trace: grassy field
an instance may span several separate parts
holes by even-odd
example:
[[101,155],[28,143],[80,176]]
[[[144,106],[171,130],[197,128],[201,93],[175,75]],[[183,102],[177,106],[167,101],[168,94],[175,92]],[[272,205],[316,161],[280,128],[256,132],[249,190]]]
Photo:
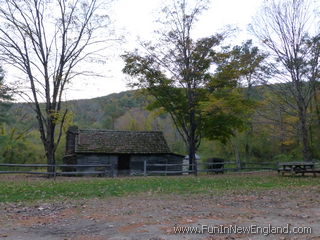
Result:
[[112,196],[116,197],[139,194],[195,194],[199,193],[204,194],[218,194],[227,191],[247,191],[263,189],[269,189],[294,188],[304,186],[320,186],[320,178],[306,177],[284,177],[278,176],[272,173],[265,173],[261,174],[228,174],[216,176],[213,175],[196,177],[190,176],[168,177],[146,177],[108,178],[59,178],[53,180],[40,177],[20,176],[10,176],[0,175],[0,202],[30,202],[40,200],[71,199],[96,198],[103,198]]

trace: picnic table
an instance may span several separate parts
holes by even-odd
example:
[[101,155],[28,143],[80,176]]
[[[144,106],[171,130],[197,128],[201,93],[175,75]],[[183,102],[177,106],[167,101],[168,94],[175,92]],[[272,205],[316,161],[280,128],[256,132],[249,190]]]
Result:
[[293,175],[300,173],[301,173],[303,177],[305,173],[313,173],[315,176],[315,173],[320,172],[315,170],[315,163],[313,162],[282,162],[278,164],[278,173],[284,175],[285,173],[289,173]]

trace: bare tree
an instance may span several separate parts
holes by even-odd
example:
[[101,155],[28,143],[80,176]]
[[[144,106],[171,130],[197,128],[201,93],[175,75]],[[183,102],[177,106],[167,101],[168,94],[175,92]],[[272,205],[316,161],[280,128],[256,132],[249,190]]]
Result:
[[[96,0],[1,0],[0,14],[1,18],[0,33],[0,52],[2,60],[20,70],[26,77],[31,93],[27,97],[33,104],[38,123],[41,138],[45,151],[48,164],[55,165],[55,152],[60,141],[63,127],[68,111],[62,108],[62,97],[67,85],[75,77],[85,72],[76,69],[80,62],[92,55],[100,51],[99,45],[103,41],[98,37],[99,29],[106,28],[109,24],[108,16],[102,15],[101,6]],[[49,167],[48,172],[55,173],[55,167]]]
[[274,70],[273,80],[278,79],[282,84],[276,84],[274,90],[281,99],[283,103],[295,110],[299,120],[299,129],[302,145],[303,143],[303,157],[305,161],[311,161],[311,150],[309,140],[308,118],[307,111],[312,98],[313,86],[312,81],[319,77],[318,73],[319,65],[315,65],[318,61],[315,56],[310,47],[308,47],[311,39],[315,39],[311,35],[317,36],[316,31],[312,31],[312,10],[310,7],[310,1],[306,0],[271,0],[265,2],[261,11],[254,20],[252,27],[253,33],[258,37],[274,58],[273,70]]

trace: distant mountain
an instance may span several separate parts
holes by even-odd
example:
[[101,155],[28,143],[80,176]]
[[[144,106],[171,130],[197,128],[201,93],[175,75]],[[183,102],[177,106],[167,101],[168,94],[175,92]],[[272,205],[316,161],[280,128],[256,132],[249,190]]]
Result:
[[[62,103],[69,111],[68,125],[76,125],[83,129],[103,129],[126,130],[156,130],[163,131],[165,137],[172,151],[179,153],[185,153],[185,146],[169,115],[159,111],[151,112],[145,109],[152,99],[144,95],[139,90],[133,90],[107,95],[107,96],[90,99],[74,100]],[[35,115],[32,111],[32,105],[25,103],[15,103],[11,108],[9,114],[9,124],[13,127],[19,130],[37,130],[37,123]],[[278,127],[279,123],[273,123],[270,119],[277,119],[279,116],[278,111],[274,105],[267,103],[260,106],[259,113],[251,117],[252,127],[255,131],[254,135],[258,136],[268,129],[274,129],[269,127],[270,126]],[[265,97],[271,94],[271,98],[273,98],[272,93],[274,89],[280,88],[283,90],[288,86],[285,84],[277,84],[269,86],[256,86],[251,89],[250,96],[259,101],[265,101]],[[279,137],[272,133],[265,133],[266,135],[276,137],[277,141]],[[32,141],[40,143],[39,136]],[[245,87],[243,90],[245,94],[247,90]],[[214,148],[212,146],[204,148]]]
[[[239,157],[246,161],[268,161],[272,160],[283,161],[295,160],[301,158],[300,151],[299,137],[297,133],[297,118],[294,112],[286,106],[280,103],[275,91],[280,91],[284,94],[290,91],[290,84],[275,84],[268,86],[256,86],[251,89],[250,94],[246,94],[249,89],[243,88],[244,94],[259,102],[256,110],[250,117],[247,129],[243,132],[237,132],[235,137],[226,145],[202,139],[198,154],[204,159],[211,157],[221,157],[231,160]],[[160,110],[151,112],[145,109],[153,98],[142,95],[140,91],[127,91],[116,93],[101,97],[91,99],[75,100],[64,102],[63,105],[69,109],[67,125],[77,125],[83,129],[143,130],[157,130],[162,131],[172,151],[177,153],[186,154],[186,149],[183,142],[169,116]],[[11,142],[6,143],[6,152],[2,154],[7,162],[44,162],[44,154],[43,149],[37,128],[37,122],[30,103],[14,103],[6,116],[6,126],[1,130]],[[309,137],[313,147],[315,157],[320,156],[319,147],[319,127],[314,120],[309,123],[313,133]],[[65,149],[65,139],[63,138],[57,150],[57,159],[62,159]],[[29,133],[20,141],[14,141],[21,133]]]
[[[126,130],[156,130],[163,131],[166,138],[173,151],[182,153],[184,150],[182,140],[168,115],[158,112],[150,112],[145,109],[150,101],[146,96],[142,95],[140,91],[134,90],[111,94],[106,96],[91,99],[75,100],[68,101],[63,103],[63,106],[69,110],[70,115],[68,124],[72,125],[76,125],[84,129],[103,129]],[[10,117],[10,125],[11,125],[19,129],[37,129],[37,122],[32,109],[32,105],[27,103],[15,103],[11,108],[9,113]]]

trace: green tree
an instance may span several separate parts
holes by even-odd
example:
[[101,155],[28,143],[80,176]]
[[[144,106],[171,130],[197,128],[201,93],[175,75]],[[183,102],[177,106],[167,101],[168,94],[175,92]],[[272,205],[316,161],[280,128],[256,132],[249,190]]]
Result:
[[105,112],[104,117],[103,127],[106,128],[113,129],[114,131],[115,127],[115,122],[117,119],[118,118],[124,114],[126,109],[122,106],[119,104],[119,100],[117,99],[110,99],[108,102],[103,105],[104,111]]
[[195,7],[190,7],[190,2],[183,0],[173,0],[172,4],[163,9],[164,19],[159,19],[163,27],[157,31],[159,37],[155,43],[142,43],[146,53],[134,52],[125,54],[123,58],[125,62],[124,72],[135,78],[130,86],[145,89],[146,93],[152,95],[155,99],[154,103],[150,105],[150,109],[161,108],[168,112],[187,146],[190,164],[194,165],[195,174],[197,174],[197,165],[195,159],[195,154],[200,144],[203,133],[212,139],[224,140],[234,132],[230,130],[242,126],[235,115],[240,112],[235,109],[234,115],[230,116],[231,111],[226,111],[216,105],[224,101],[225,106],[231,107],[236,103],[237,107],[243,102],[238,102],[240,95],[236,94],[232,89],[236,87],[239,76],[235,77],[227,76],[227,71],[218,71],[215,75],[210,71],[212,66],[217,62],[219,57],[217,49],[225,38],[224,34],[218,34],[200,39],[191,38],[194,24],[199,16],[207,7],[208,1],[196,1]]
[[158,31],[159,37],[156,44],[143,43],[146,53],[143,57],[137,52],[129,53],[123,56],[126,64],[123,70],[126,73],[139,79],[131,85],[146,89],[148,93],[155,97],[156,101],[153,106],[156,107],[162,107],[169,113],[188,147],[189,157],[190,163],[195,165],[195,172],[197,175],[197,168],[195,158],[195,153],[200,143],[201,115],[199,107],[202,91],[200,90],[210,78],[209,68],[214,54],[213,47],[219,44],[223,37],[219,35],[206,38],[196,41],[192,39],[191,32],[197,18],[207,7],[207,1],[196,1],[195,7],[191,7],[187,1],[173,0],[171,5],[167,6],[163,9],[163,18],[159,20],[164,28]]
[[229,140],[231,136],[234,136],[236,130],[242,130],[246,129],[248,120],[248,114],[251,112],[255,105],[255,101],[249,101],[243,97],[243,93],[241,89],[233,88],[228,88],[224,89],[220,89],[217,91],[211,93],[206,101],[202,103],[203,119],[203,133],[205,137],[211,140],[218,140],[225,144]]
[[27,163],[25,162],[33,163],[37,161],[40,157],[39,155],[39,151],[37,151],[37,147],[30,141],[28,141],[28,131],[21,131],[16,128],[7,126],[8,125],[2,125],[0,129],[0,146],[1,144],[0,153],[0,162],[9,163]]
[[[251,144],[250,144],[253,133],[252,113],[251,108],[257,106],[255,92],[253,87],[259,84],[266,82],[269,76],[270,69],[266,63],[267,55],[264,53],[257,47],[252,45],[252,40],[248,40],[239,45],[232,47],[230,46],[223,49],[223,51],[218,58],[217,78],[223,79],[228,78],[234,79],[242,88],[242,92],[238,97],[238,102],[236,95],[232,94],[235,98],[233,101],[233,116],[237,115],[234,119],[234,124],[238,123],[238,127],[245,124],[246,128],[244,134],[245,142],[244,146],[245,152],[245,159],[249,159],[251,155]],[[232,139],[234,152],[239,152],[238,145],[236,139]],[[238,167],[241,168],[240,156],[237,157]],[[235,133],[235,138],[237,138],[239,134]],[[244,99],[241,97],[244,93]],[[228,114],[230,118],[232,114]]]

